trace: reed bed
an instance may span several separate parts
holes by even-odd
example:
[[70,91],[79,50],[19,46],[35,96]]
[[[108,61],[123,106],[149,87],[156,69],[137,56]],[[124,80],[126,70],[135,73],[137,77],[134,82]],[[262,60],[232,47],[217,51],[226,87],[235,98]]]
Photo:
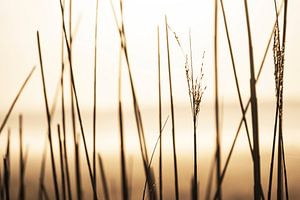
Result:
[[[129,172],[133,169],[127,162],[129,156],[126,141],[128,136],[125,127],[124,91],[122,89],[123,80],[127,75],[134,116],[134,120],[138,141],[141,162],[144,175],[140,185],[143,189],[141,196],[143,200],[169,199],[171,195],[176,200],[182,199],[184,186],[180,181],[180,174],[177,144],[177,119],[175,95],[173,65],[169,33],[172,32],[185,60],[184,67],[192,116],[192,166],[191,185],[189,195],[192,200],[204,199],[224,199],[226,191],[223,184],[240,131],[244,125],[253,166],[253,196],[255,200],[265,199],[261,174],[259,116],[257,86],[273,37],[273,56],[275,71],[276,108],[268,186],[267,198],[272,199],[273,174],[275,162],[276,137],[277,139],[277,199],[290,199],[284,140],[283,118],[284,114],[283,103],[283,91],[287,24],[288,0],[284,0],[284,9],[282,30],[282,39],[280,33],[279,17],[282,6],[278,7],[274,0],[276,19],[257,74],[255,69],[254,54],[249,12],[247,0],[244,0],[244,6],[247,32],[250,76],[250,97],[245,105],[243,101],[231,37],[224,6],[222,0],[215,0],[214,9],[213,61],[214,79],[214,95],[215,149],[212,161],[208,174],[208,181],[200,180],[199,172],[200,164],[207,164],[199,162],[198,133],[202,131],[198,123],[202,99],[206,87],[203,82],[204,73],[203,64],[205,58],[203,53],[200,69],[194,67],[191,29],[189,33],[189,54],[185,51],[179,38],[169,25],[166,16],[164,22],[165,30],[165,41],[161,40],[159,25],[156,30],[157,38],[157,101],[158,134],[152,151],[148,151],[149,143],[144,126],[143,115],[138,99],[135,80],[133,75],[126,34],[123,1],[119,0],[118,15],[112,1],[110,2],[120,41],[118,62],[117,107],[117,117],[119,145],[118,144],[120,167],[120,177],[117,177],[121,192],[120,198],[124,200],[132,199],[131,194],[133,189],[132,178],[136,176],[135,171]],[[109,174],[113,173],[97,148],[98,141],[97,128],[97,111],[100,105],[97,105],[99,77],[97,71],[99,67],[98,34],[99,2],[96,0],[95,11],[94,37],[93,56],[93,78],[91,82],[93,94],[92,113],[92,144],[87,143],[87,132],[84,131],[84,127],[78,93],[76,89],[77,84],[74,73],[72,19],[73,6],[72,0],[68,1],[69,15],[65,16],[66,2],[60,0],[61,22],[61,59],[60,74],[51,108],[49,102],[46,83],[47,75],[43,64],[41,42],[39,30],[36,34],[45,110],[47,125],[46,137],[41,160],[37,199],[86,199],[85,189],[88,182],[92,198],[109,200],[115,198],[115,192]],[[219,67],[218,34],[218,17],[220,11],[222,14],[227,42],[241,114],[241,118],[224,164],[221,161],[222,153],[221,148],[222,144],[221,135],[222,130],[220,120],[220,91],[219,82],[220,78]],[[163,105],[164,90],[162,56],[161,48],[164,41],[166,46],[166,57],[168,96],[168,103],[171,121],[170,126],[172,154],[172,169],[174,181],[170,181],[165,178],[164,151],[165,140],[163,133],[169,117],[163,122]],[[24,136],[23,115],[19,114],[19,160],[18,199],[26,199],[28,188],[26,184],[26,167],[28,160],[28,146],[24,146]],[[0,174],[0,199],[11,199],[11,182],[12,178],[11,165],[11,132],[8,127],[6,147],[3,159],[3,169]],[[36,68],[34,66],[21,86],[8,110],[0,127],[0,136],[7,124],[14,107]],[[55,113],[60,117],[57,126],[57,137],[53,137],[52,124]],[[51,172],[53,188],[46,181],[46,167],[51,167]],[[70,100],[69,105],[66,101],[66,83],[70,84],[69,93]],[[251,127],[247,121],[246,114],[251,104]],[[159,145],[158,166],[154,166],[155,152]],[[174,187],[170,195],[165,195],[167,191],[167,184]],[[206,191],[202,195],[199,188],[206,184]],[[74,148],[70,156],[69,145],[72,141]],[[89,176],[86,183],[83,171],[86,170]],[[58,145],[57,150],[58,154],[54,154],[56,141]],[[66,127],[68,118],[71,122],[70,128]],[[81,156],[83,152],[86,162],[82,161]],[[67,72],[71,79],[65,79]],[[70,17],[67,25],[65,17]],[[122,74],[125,69],[129,74]],[[68,142],[70,133],[72,140]],[[64,61],[65,53],[68,59]],[[196,71],[200,73],[195,77]],[[201,170],[201,174],[207,173]]]

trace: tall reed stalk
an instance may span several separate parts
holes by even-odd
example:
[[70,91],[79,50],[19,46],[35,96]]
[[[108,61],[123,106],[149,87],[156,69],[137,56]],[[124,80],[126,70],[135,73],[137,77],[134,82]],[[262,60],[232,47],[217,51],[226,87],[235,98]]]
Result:
[[21,113],[19,116],[19,185],[19,199],[21,200],[25,199],[25,184],[24,180],[25,176],[25,172],[24,169],[25,169],[24,165],[24,161],[23,144],[23,117]]
[[[97,188],[97,184],[96,167],[96,111],[97,103],[96,105],[97,97],[97,37],[98,15],[98,0],[96,0],[96,9],[95,24],[94,49],[94,88],[93,86],[94,91],[94,95],[93,102],[94,100],[93,111],[93,163],[93,177],[94,187]],[[94,200],[98,199],[97,198],[97,194],[93,192],[93,196]]]
[[58,186],[56,169],[55,164],[54,154],[52,141],[51,126],[51,116],[49,110],[47,95],[45,81],[43,66],[41,50],[39,34],[38,30],[37,32],[37,38],[39,54],[39,58],[40,62],[41,72],[43,87],[43,91],[45,103],[47,119],[48,129],[48,141],[49,139],[51,157],[52,171],[54,185],[55,193],[55,197],[57,200],[61,199],[59,197],[59,193]]
[[9,191],[8,193],[8,197],[7,194],[8,186],[6,185],[8,178],[7,180],[8,176],[8,166],[7,157],[4,157],[3,160],[3,180],[2,177],[2,170],[0,173],[1,182],[0,183],[0,195],[1,199],[7,199],[5,198],[9,199]]
[[[64,60],[64,38],[63,27],[62,25],[61,52],[61,83],[60,81],[61,87],[61,105],[62,123],[63,142],[63,151],[65,167],[66,174],[67,190],[69,199],[72,200],[71,184],[70,180],[70,176],[68,160],[67,148],[66,139],[67,141],[66,133],[65,106],[65,101],[64,96],[65,98],[64,82],[64,78],[65,64],[63,58]],[[63,0],[63,6],[65,9],[65,0]],[[64,15],[63,18],[65,17]]]
[[251,104],[251,114],[252,118],[253,138],[253,155],[254,159],[253,159],[254,181],[254,200],[258,200],[262,197],[261,184],[260,160],[259,136],[258,121],[258,110],[257,99],[255,81],[255,73],[254,60],[252,43],[251,32],[249,16],[247,1],[248,0],[244,0],[245,13],[246,17],[247,26],[248,38],[249,51],[250,69],[250,82]]
[[217,193],[217,198],[220,200],[222,199],[221,178],[221,159],[220,138],[219,117],[219,99],[218,78],[218,2],[219,1],[215,0],[214,15],[214,67],[215,73],[214,77],[215,87],[215,118],[216,138],[216,171],[217,185],[219,189]]
[[[233,151],[238,137],[243,123],[243,116],[240,120],[235,136],[230,149],[223,168],[221,176],[221,180],[223,183],[224,178],[228,168]],[[262,59],[260,63],[260,66],[257,74],[256,76],[255,83],[256,85],[258,81],[261,76],[261,73],[263,69],[268,52],[272,39],[274,32],[276,24],[276,22],[275,22],[272,30],[265,48],[264,54]],[[250,102],[251,98],[249,98],[243,110],[244,110],[246,115],[246,111],[247,112],[250,105]],[[282,9],[282,5],[283,5],[282,3],[277,13],[279,15]],[[216,199],[216,195],[215,193],[214,199]],[[263,194],[262,197],[264,197]],[[252,155],[253,157],[253,154]]]
[[120,141],[120,145],[121,165],[121,174],[122,180],[121,178],[122,186],[122,196],[123,200],[128,200],[129,198],[127,178],[126,171],[126,160],[125,156],[124,137],[123,122],[122,103],[122,91],[121,87],[122,83],[122,58],[121,53],[122,49],[120,50],[119,59],[119,66],[118,85],[118,111],[119,125]]
[[[94,196],[97,196],[97,192],[94,183],[93,178],[93,174],[91,164],[89,157],[85,135],[80,109],[77,92],[75,84],[74,74],[73,71],[72,60],[70,44],[72,44],[72,37],[71,37],[70,38],[70,41],[68,41],[66,30],[66,27],[64,18],[62,17],[63,28],[64,36],[68,54],[69,64],[70,68],[70,72],[71,84],[70,84],[72,89],[70,90],[75,93],[74,94],[76,109],[79,122],[81,135],[83,142],[85,155],[88,169],[90,181],[91,185],[93,190]],[[62,16],[64,16],[64,9],[61,0],[60,1],[60,5]],[[72,9],[71,5],[70,6],[70,10],[72,10],[71,7]],[[73,95],[71,93],[71,100]],[[71,17],[71,12],[70,14],[70,19]],[[70,31],[70,37],[71,36],[71,33]],[[77,141],[77,145],[79,144]],[[72,0],[70,3],[71,4]]]
[[81,199],[83,198],[82,189],[82,185],[81,170],[80,153],[80,136],[81,135],[77,134],[75,136],[75,154],[75,173],[76,183],[77,195],[77,199]]
[[282,123],[283,117],[283,88],[284,66],[284,62],[286,35],[287,13],[287,5],[288,1],[286,0],[284,3],[284,12],[283,29],[282,44],[280,40],[279,29],[278,15],[277,10],[277,5],[276,1],[274,1],[276,16],[276,24],[274,32],[273,56],[274,60],[275,71],[274,73],[275,77],[276,93],[276,109],[274,129],[272,151],[271,158],[270,171],[269,182],[268,195],[268,199],[271,199],[273,170],[275,149],[275,145],[277,129],[277,124],[279,133],[278,138],[278,152],[277,156],[278,156],[277,160],[278,164],[277,169],[277,199],[283,199],[283,178],[284,176],[285,190],[285,198],[289,200],[288,187],[288,183],[287,179],[285,157],[284,152]]
[[188,56],[185,52],[177,35],[176,32],[173,31],[169,25],[168,24],[168,29],[173,33],[177,43],[182,53],[185,58],[185,71],[188,89],[188,91],[193,121],[193,138],[194,156],[193,154],[194,160],[194,174],[192,178],[192,185],[191,189],[192,195],[192,199],[196,199],[200,196],[199,191],[199,183],[197,173],[198,169],[197,156],[197,134],[198,118],[200,110],[200,105],[206,86],[204,88],[203,83],[203,76],[204,78],[203,69],[203,61],[205,53],[206,52],[203,53],[199,76],[195,79],[194,80],[193,58],[192,60],[193,54],[192,50],[192,46],[191,29],[189,32],[189,48],[190,60],[189,62]]
[[[48,138],[48,132],[46,132],[45,139],[44,147],[42,157],[40,170],[39,179],[39,184],[38,199],[42,199],[44,198],[43,195],[46,196],[46,190],[44,186],[45,173],[47,154],[47,149],[48,151],[47,145],[49,141]],[[61,86],[60,82],[58,82],[56,87],[55,94],[53,99],[53,103],[50,110],[50,114],[51,118],[54,116],[56,109],[59,95],[61,87],[60,89],[60,85]]]
[[[279,132],[278,149],[280,149],[280,153],[278,150],[278,176],[282,176],[283,172],[284,174],[285,181],[286,199],[289,199],[288,190],[288,184],[286,170],[286,165],[284,153],[283,138],[283,131],[282,127],[283,121],[283,83],[284,71],[285,51],[286,39],[287,19],[287,14],[288,0],[285,0],[284,7],[284,11],[283,32],[282,40],[281,55],[281,60],[280,64],[281,66],[279,70],[279,79],[280,93],[278,94],[280,99],[279,110]],[[280,194],[280,193],[279,189],[277,191],[278,197],[277,195],[278,200],[284,194]],[[279,183],[279,179],[278,181],[278,189],[279,187],[279,185],[284,183]],[[280,186],[280,187],[284,187],[282,186]]]
[[[193,120],[193,129],[194,155],[194,175],[192,181],[192,198],[193,200],[197,200],[198,198],[198,177],[197,173],[198,169],[197,160],[197,134],[196,136],[197,130],[197,113],[195,102],[194,88],[194,76],[193,67],[192,50],[191,31],[189,33],[190,57],[190,60],[191,74],[192,90],[189,88],[190,101],[191,100],[192,100],[192,104]],[[188,76],[187,79],[189,79],[189,78]],[[188,80],[188,84],[189,82],[189,80]],[[191,90],[192,92],[192,94],[191,94]],[[192,95],[192,97],[191,99],[191,95]]]
[[59,158],[60,162],[61,176],[61,180],[62,194],[62,198],[65,200],[66,198],[66,188],[65,175],[64,164],[63,147],[62,137],[60,125],[58,123],[57,128],[57,132],[59,147]]
[[4,186],[5,198],[6,200],[10,200],[10,177],[11,175],[10,170],[11,172],[10,163],[10,144],[11,132],[10,128],[8,129],[7,142],[6,151],[4,159]]
[[[76,115],[74,98],[74,94],[72,78],[72,72],[71,68],[73,61],[73,57],[72,50],[73,45],[72,24],[72,0],[70,0],[69,3],[69,49],[68,53],[70,69],[70,85],[71,109],[72,129],[73,134],[74,150],[74,154],[75,160],[74,158],[75,170],[75,179],[76,187],[77,199],[82,199],[82,192],[81,177],[80,166],[79,149],[77,138],[78,138],[76,132],[77,131],[76,124]],[[68,48],[68,44],[66,40],[67,37],[65,31],[66,33],[64,26],[65,26],[64,22],[64,18],[63,17],[63,22],[64,40],[65,40],[67,45],[66,45]],[[64,16],[64,12],[62,12],[62,16]],[[64,10],[64,9],[65,8],[61,9]]]
[[231,44],[231,40],[229,35],[229,31],[228,29],[226,16],[223,3],[223,0],[220,0],[222,11],[224,23],[228,45],[230,53],[231,60],[234,74],[235,82],[239,100],[239,102],[242,114],[242,120],[243,120],[246,131],[248,141],[249,145],[249,148],[252,156],[253,153],[253,150],[250,137],[248,125],[246,118],[246,112],[245,112],[240,88],[238,78],[236,67],[234,59],[232,46]]
[[175,199],[178,200],[179,198],[179,188],[178,178],[177,159],[176,149],[175,132],[175,128],[174,109],[173,101],[172,84],[171,69],[170,56],[169,47],[168,28],[167,18],[165,15],[165,27],[166,35],[167,49],[168,67],[169,82],[170,98],[171,117],[172,133],[173,154],[174,169],[174,173],[175,183],[174,181],[175,187]]
[[27,77],[26,78],[18,92],[11,105],[10,106],[10,107],[4,118],[3,122],[1,123],[0,130],[0,136],[2,132],[2,131],[4,128],[15,105],[22,92],[32,75],[36,67],[34,66],[31,70]]
[[162,139],[161,135],[162,123],[162,114],[161,95],[161,78],[160,53],[160,40],[159,27],[157,27],[157,38],[158,60],[158,94],[158,102],[159,118],[158,116],[159,122],[159,129],[160,133],[159,134],[160,138],[159,145],[160,143],[159,154],[159,199],[162,200],[163,198],[163,179],[162,160],[163,160],[162,153]]
[[135,89],[132,75],[131,70],[131,65],[130,65],[128,52],[126,38],[124,22],[123,11],[123,5],[122,0],[120,0],[120,9],[121,21],[120,25],[119,25],[113,5],[111,1],[110,1],[114,16],[117,27],[119,32],[121,47],[123,51],[125,58],[125,62],[126,60],[128,74],[129,76],[131,92],[133,100],[133,105],[138,134],[139,141],[143,164],[145,174],[148,186],[148,190],[149,198],[153,200],[157,199],[154,174],[152,170],[148,168],[149,164],[148,154],[146,140],[145,142],[145,137],[142,119],[139,105]]

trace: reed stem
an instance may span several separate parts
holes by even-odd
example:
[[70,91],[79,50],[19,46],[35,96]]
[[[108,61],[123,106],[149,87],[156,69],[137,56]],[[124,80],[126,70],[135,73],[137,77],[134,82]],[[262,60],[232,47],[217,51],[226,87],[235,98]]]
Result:
[[58,186],[56,169],[55,164],[54,154],[52,141],[51,126],[51,117],[49,109],[47,95],[45,81],[43,66],[41,51],[40,40],[39,36],[39,32],[37,30],[37,38],[39,54],[39,58],[40,62],[41,72],[43,87],[43,91],[45,103],[47,119],[48,129],[48,138],[50,146],[51,160],[52,168],[52,172],[54,184],[55,194],[56,199],[59,200],[59,193]]
[[170,57],[169,46],[168,31],[168,27],[167,18],[165,15],[165,25],[167,48],[168,66],[169,81],[170,99],[171,116],[172,134],[173,153],[174,169],[174,173],[175,183],[174,181],[175,187],[175,199],[178,200],[179,198],[178,176],[177,161],[176,149],[175,132],[175,128],[174,109],[173,100],[172,85],[171,68]]

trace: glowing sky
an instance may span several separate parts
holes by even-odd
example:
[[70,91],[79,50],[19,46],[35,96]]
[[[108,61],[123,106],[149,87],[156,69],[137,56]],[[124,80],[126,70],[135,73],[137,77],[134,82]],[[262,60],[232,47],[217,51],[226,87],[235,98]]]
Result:
[[[204,61],[205,82],[207,86],[204,101],[210,101],[213,96],[213,11],[214,1],[180,0],[149,1],[133,0],[124,0],[124,11],[125,27],[127,35],[130,60],[133,70],[133,74],[138,96],[142,104],[155,105],[157,101],[157,45],[156,26],[160,25],[163,83],[163,100],[168,103],[168,94],[164,18],[166,13],[170,25],[180,38],[184,48],[188,53],[188,32],[190,27],[192,31],[194,67],[199,67]],[[18,0],[2,1],[0,3],[0,23],[1,27],[0,36],[0,85],[1,111],[6,110],[17,91],[19,86],[33,65],[37,65],[37,69],[22,97],[21,107],[34,109],[43,104],[41,82],[36,37],[36,30],[40,31],[41,43],[49,97],[52,97],[59,77],[61,54],[61,16],[59,1],[39,0],[30,0],[26,1]],[[92,104],[93,53],[95,13],[95,0],[89,0],[83,1],[73,0],[73,31],[76,35],[74,40],[73,53],[75,77],[81,104],[87,106]],[[117,95],[117,69],[119,46],[118,34],[110,5],[108,0],[99,0],[98,49],[98,105],[102,107],[106,106],[115,107]],[[248,48],[243,1],[226,1],[224,3],[240,82],[242,90],[243,100],[249,97],[249,73]],[[286,55],[285,88],[284,94],[287,100],[300,101],[300,92],[298,75],[299,71],[298,47],[300,46],[299,31],[300,18],[297,10],[300,6],[300,1],[289,1]],[[252,28],[255,64],[257,69],[261,61],[274,21],[274,10],[273,1],[257,1],[249,1],[250,18]],[[219,12],[219,44],[220,92],[224,102],[231,101],[237,102],[237,96],[221,12]],[[170,34],[172,70],[175,102],[182,103],[187,103],[187,89],[184,70],[184,60],[172,34]],[[260,101],[274,99],[274,83],[272,57],[273,52],[269,51],[263,73],[257,88]],[[127,75],[124,69],[124,80],[123,85],[125,102],[130,102]],[[119,12],[118,1],[113,1],[118,16]],[[66,21],[68,24],[68,11],[66,11]],[[201,58],[205,50],[205,59]]]

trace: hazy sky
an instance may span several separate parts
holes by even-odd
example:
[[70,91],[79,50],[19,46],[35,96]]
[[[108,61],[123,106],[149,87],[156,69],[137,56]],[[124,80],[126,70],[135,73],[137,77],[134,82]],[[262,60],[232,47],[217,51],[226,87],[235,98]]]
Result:
[[[129,55],[138,96],[142,104],[153,105],[157,103],[157,42],[156,27],[160,26],[163,87],[163,99],[168,103],[168,94],[164,16],[167,15],[169,24],[179,37],[184,48],[188,53],[188,33],[190,27],[192,31],[193,58],[195,70],[199,70],[200,64],[204,63],[205,84],[208,86],[203,100],[207,102],[211,101],[213,96],[213,15],[214,1],[178,0],[154,0],[150,1],[136,0],[124,0],[124,11],[125,27],[128,41]],[[19,106],[26,108],[39,108],[43,103],[41,81],[36,38],[36,30],[40,31],[42,51],[47,83],[48,96],[52,98],[59,77],[61,58],[61,14],[58,0],[12,0],[8,1],[0,0],[0,7],[0,84],[1,112],[7,109],[18,89],[33,65],[37,66],[35,73],[23,94]],[[95,0],[89,0],[81,1],[73,0],[73,19],[74,45],[73,53],[75,77],[78,90],[80,103],[84,105],[91,105],[92,101],[94,25],[95,21]],[[98,51],[98,106],[114,106],[117,100],[117,86],[119,42],[118,34],[110,5],[108,0],[99,0]],[[243,0],[235,1],[224,0],[225,7],[236,64],[244,100],[249,97],[249,72],[248,49]],[[298,58],[300,42],[300,17],[298,13],[300,1],[289,1],[288,16],[284,94],[287,100],[299,102],[300,98],[299,77],[299,66],[300,62]],[[248,2],[252,32],[256,70],[257,72],[275,19],[273,1],[262,1],[256,0]],[[219,12],[219,50],[220,92],[224,101],[237,102],[237,96],[221,12]],[[172,34],[170,32],[171,59],[175,103],[188,103],[187,90],[184,68],[184,59]],[[274,83],[272,53],[270,49],[262,75],[257,88],[260,101],[274,99]],[[124,102],[131,102],[128,84],[127,71],[124,64],[123,76]],[[118,16],[119,12],[118,1],[113,1]],[[66,11],[66,22],[68,22],[68,11]],[[205,50],[205,59],[201,58]]]

